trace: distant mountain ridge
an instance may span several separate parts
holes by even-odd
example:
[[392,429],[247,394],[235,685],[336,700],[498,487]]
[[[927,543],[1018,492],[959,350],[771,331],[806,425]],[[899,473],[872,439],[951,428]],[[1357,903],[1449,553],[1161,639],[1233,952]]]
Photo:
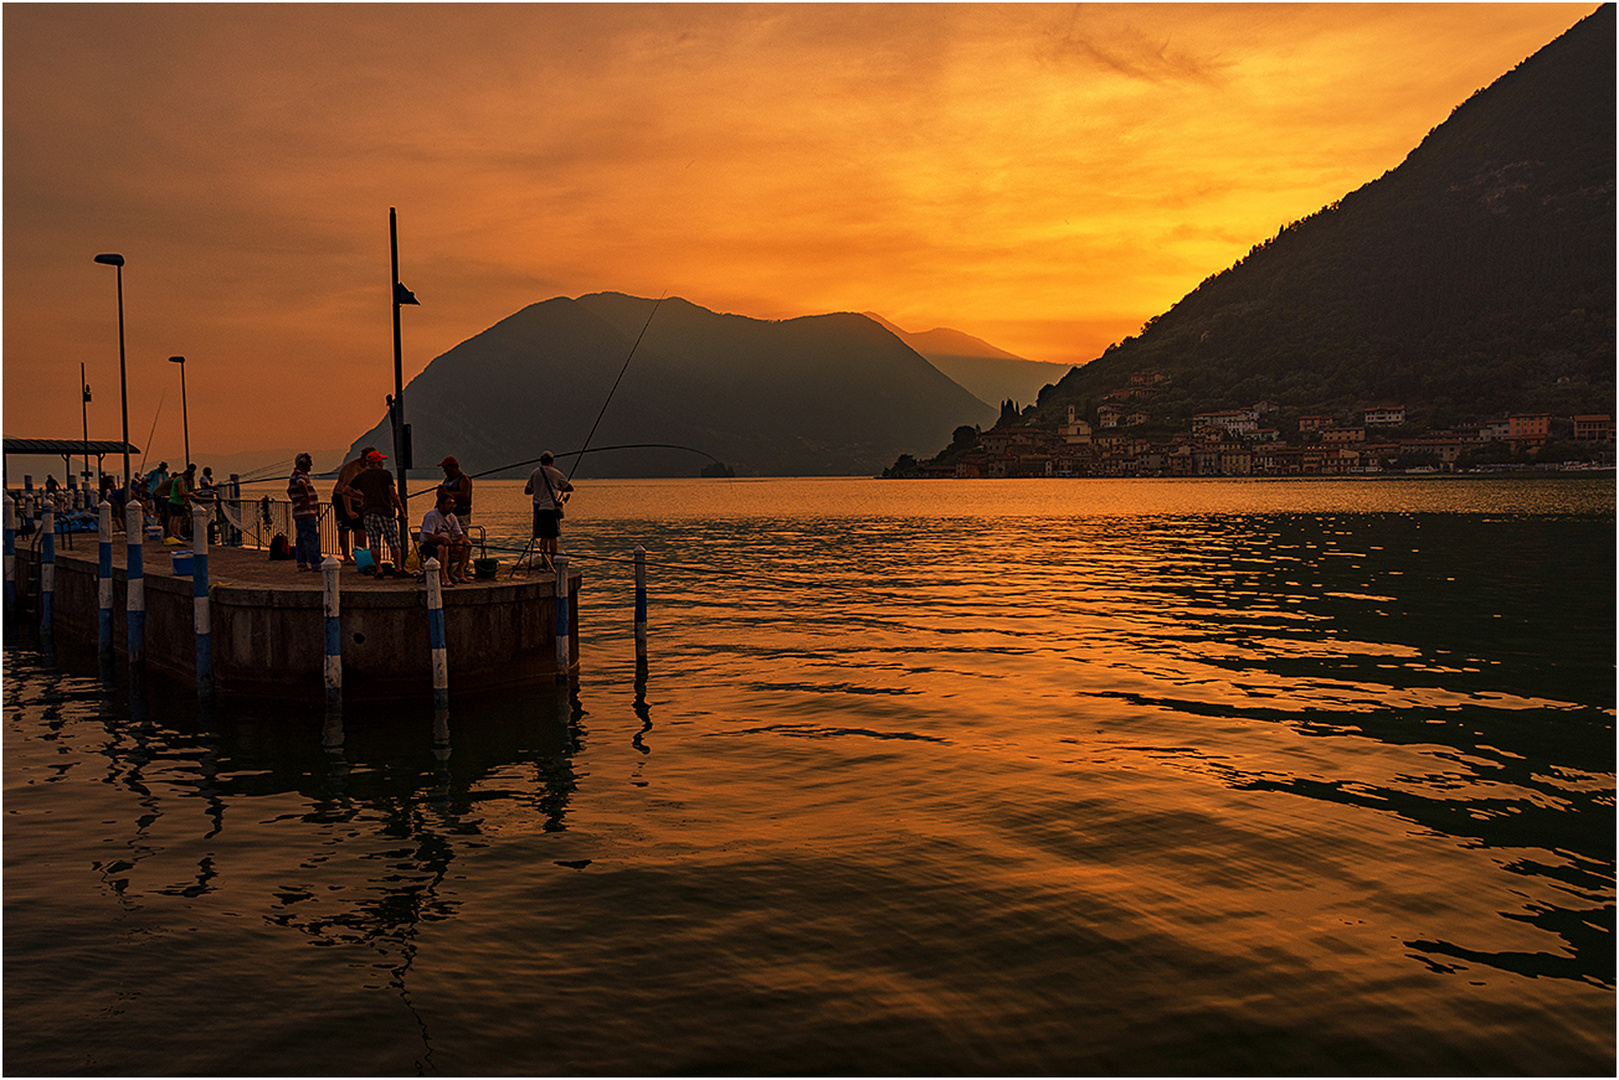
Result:
[[988,405],[998,408],[1004,399],[1010,398],[1022,404],[1033,402],[1042,388],[1059,380],[1071,370],[1070,365],[1028,360],[1000,349],[978,338],[957,330],[942,327],[919,333],[907,332],[875,312],[863,313],[893,333],[936,367]]
[[1266,399],[1288,410],[1346,413],[1360,406],[1402,402],[1416,424],[1439,427],[1520,411],[1612,413],[1615,404],[1615,9],[1606,4],[1454,111],[1397,168],[1263,242],[1231,268],[1214,275],[1132,337],[1074,371],[1043,395],[1027,419],[1047,428],[1063,422],[1070,404],[1094,424],[1101,399],[1127,385],[1131,372],[1152,371],[1168,378],[1143,405],[1154,428],[1180,426],[1196,412],[1247,407]]
[[[583,448],[599,413],[603,418],[589,445],[594,449],[626,444],[669,442],[698,452],[658,448],[588,454],[578,467],[578,476],[695,476],[713,457],[744,475],[873,475],[907,445],[948,439],[957,425],[993,422],[995,413],[889,332],[861,314],[835,313],[773,322],[714,312],[676,297],[657,301],[611,292],[547,300],[524,308],[434,359],[405,389],[406,416],[412,427],[415,470],[427,476],[447,453],[473,474],[533,459],[546,449],[561,454]],[[392,434],[385,419],[350,447],[373,444],[391,454]]]

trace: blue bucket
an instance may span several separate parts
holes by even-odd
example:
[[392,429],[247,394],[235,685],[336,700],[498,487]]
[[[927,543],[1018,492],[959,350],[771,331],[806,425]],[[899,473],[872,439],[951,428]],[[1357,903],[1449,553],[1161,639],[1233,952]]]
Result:
[[174,576],[191,576],[193,572],[193,550],[177,550],[172,553],[172,567]]
[[368,568],[375,568],[375,561],[371,551],[369,549],[356,547],[353,552],[357,570],[362,572]]

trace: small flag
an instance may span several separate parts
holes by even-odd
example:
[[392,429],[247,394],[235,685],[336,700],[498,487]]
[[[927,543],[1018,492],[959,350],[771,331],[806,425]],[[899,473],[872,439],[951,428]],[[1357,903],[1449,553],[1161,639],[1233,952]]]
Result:
[[89,384],[85,382],[83,390],[83,401],[86,403],[92,402],[91,391]]
[[394,285],[394,304],[399,305],[415,305],[419,306],[419,302],[413,293],[401,283],[396,281]]

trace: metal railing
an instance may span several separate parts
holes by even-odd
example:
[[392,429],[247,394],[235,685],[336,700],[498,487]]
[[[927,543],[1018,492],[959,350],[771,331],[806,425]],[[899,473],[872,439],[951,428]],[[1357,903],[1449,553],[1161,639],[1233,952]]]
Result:
[[[289,544],[294,543],[296,536],[291,501],[263,496],[255,499],[223,496],[218,501],[220,509],[216,514],[217,542],[227,546],[268,549],[277,533],[284,536]],[[338,532],[334,507],[328,502],[320,504],[317,521],[322,554],[336,553],[339,549]],[[462,527],[469,537],[481,550],[488,548],[484,526],[469,524]],[[405,532],[407,542],[413,539],[417,530],[413,528]]]

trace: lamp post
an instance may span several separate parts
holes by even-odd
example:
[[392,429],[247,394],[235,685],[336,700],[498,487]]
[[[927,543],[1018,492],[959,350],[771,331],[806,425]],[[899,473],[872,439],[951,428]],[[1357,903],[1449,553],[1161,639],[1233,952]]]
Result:
[[408,496],[406,492],[406,477],[408,468],[413,465],[409,425],[405,423],[402,371],[402,350],[400,326],[400,305],[420,305],[415,295],[399,281],[399,268],[396,208],[390,207],[390,244],[392,271],[392,309],[395,392],[388,400],[388,404],[393,437],[398,488],[402,506],[406,507],[408,518]]
[[81,417],[84,455],[83,462],[84,467],[81,476],[81,483],[88,488],[90,475],[89,464],[87,416],[87,406],[91,399],[89,386],[85,378],[85,365],[81,361]]
[[185,458],[185,466],[189,467],[192,462],[189,450],[189,439],[188,414],[186,400],[185,373],[185,356],[169,356],[169,362],[179,364],[182,384],[182,408]]
[[122,426],[124,489],[127,495],[132,492],[128,434],[127,383],[126,374],[124,314],[122,292],[122,269],[126,261],[120,253],[105,253],[94,256],[95,263],[117,267],[117,290],[120,360],[120,383]]

